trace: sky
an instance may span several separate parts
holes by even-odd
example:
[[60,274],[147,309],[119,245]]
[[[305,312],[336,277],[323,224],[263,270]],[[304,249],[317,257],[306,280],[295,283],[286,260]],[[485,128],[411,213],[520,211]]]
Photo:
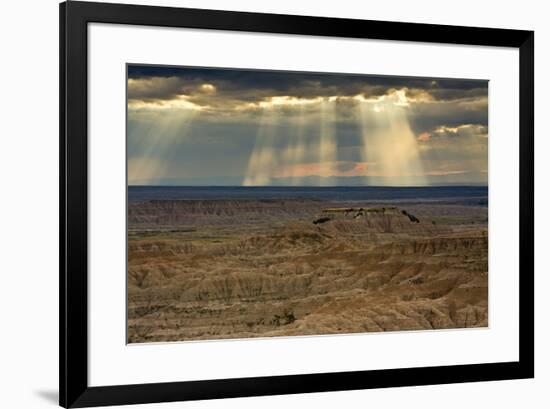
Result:
[[127,112],[128,185],[322,186],[362,186],[487,185],[488,156],[488,82],[483,80],[423,78],[346,74],[184,67],[128,65]]

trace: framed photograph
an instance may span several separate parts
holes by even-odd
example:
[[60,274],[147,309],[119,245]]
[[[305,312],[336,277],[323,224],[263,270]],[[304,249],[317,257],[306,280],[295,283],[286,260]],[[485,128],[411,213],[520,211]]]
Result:
[[534,377],[534,166],[534,32],[526,31],[69,1],[60,5],[60,403],[65,408],[527,378]]

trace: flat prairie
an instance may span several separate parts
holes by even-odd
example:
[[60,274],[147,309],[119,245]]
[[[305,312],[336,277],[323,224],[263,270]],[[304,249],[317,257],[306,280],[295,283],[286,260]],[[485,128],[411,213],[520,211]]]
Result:
[[288,199],[150,200],[128,204],[127,341],[133,343],[393,331],[483,327],[488,326],[488,260],[487,205],[456,201],[376,202],[340,202],[295,198]]

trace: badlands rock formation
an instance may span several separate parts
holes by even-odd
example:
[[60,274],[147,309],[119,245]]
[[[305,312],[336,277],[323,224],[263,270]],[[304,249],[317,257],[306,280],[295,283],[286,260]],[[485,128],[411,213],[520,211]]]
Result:
[[315,200],[242,200],[169,200],[130,203],[128,211],[128,342],[147,342],[237,338],[479,327],[488,326],[487,207],[444,204],[407,204],[331,203]]

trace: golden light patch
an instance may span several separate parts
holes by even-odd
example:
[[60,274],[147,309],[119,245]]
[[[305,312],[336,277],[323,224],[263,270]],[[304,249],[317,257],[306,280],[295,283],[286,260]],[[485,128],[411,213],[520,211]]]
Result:
[[216,88],[215,86],[211,84],[205,83],[200,86],[200,88],[202,92],[212,94],[210,93],[215,93],[217,89]]
[[265,101],[261,101],[258,105],[262,108],[267,108],[279,106],[291,106],[308,105],[312,104],[321,103],[324,99],[320,97],[312,98],[302,98],[287,96],[276,96],[272,97]]
[[424,133],[419,134],[417,139],[420,141],[425,142],[430,140],[431,136],[431,134],[427,132],[422,132]]
[[150,101],[136,100],[128,100],[128,108],[131,110],[164,110],[168,109],[200,111],[204,109],[203,107],[188,100],[189,97],[185,95],[180,95],[174,99],[166,100],[154,100]]

